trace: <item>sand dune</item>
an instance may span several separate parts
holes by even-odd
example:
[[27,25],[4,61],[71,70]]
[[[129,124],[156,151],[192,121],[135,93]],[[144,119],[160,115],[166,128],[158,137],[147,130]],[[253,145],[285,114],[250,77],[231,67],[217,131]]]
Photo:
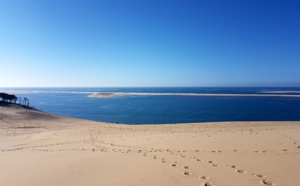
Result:
[[155,125],[131,125],[111,124],[61,117],[33,110],[29,110],[15,106],[0,106],[0,186],[67,185],[87,185],[91,186],[108,185],[164,185],[197,185],[202,186],[269,185],[300,186],[300,122],[233,122],[197,124]]

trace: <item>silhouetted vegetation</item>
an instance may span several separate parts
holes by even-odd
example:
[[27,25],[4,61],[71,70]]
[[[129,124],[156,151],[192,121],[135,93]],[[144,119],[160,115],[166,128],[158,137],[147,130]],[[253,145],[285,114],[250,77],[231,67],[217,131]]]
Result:
[[[20,102],[18,104],[28,108],[30,107],[29,104],[30,103],[28,98],[24,98],[20,97],[19,98],[13,94],[9,94],[5,93],[1,92],[3,93],[0,93],[0,100],[1,98],[0,104],[3,105],[9,103],[17,104],[17,100],[18,101]],[[33,108],[32,106],[31,108]]]
[[16,103],[18,99],[15,95],[12,94],[0,93],[0,97],[4,103],[5,102]]

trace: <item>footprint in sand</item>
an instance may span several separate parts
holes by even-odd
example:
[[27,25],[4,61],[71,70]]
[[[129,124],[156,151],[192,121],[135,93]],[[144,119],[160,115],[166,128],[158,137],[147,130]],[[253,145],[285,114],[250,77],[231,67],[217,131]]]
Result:
[[177,164],[175,163],[172,164],[173,167],[177,167]]
[[186,171],[185,170],[184,175],[191,175],[193,173]]
[[182,168],[186,169],[189,169],[189,166],[185,166]]
[[241,173],[246,173],[247,171],[239,169],[237,170],[236,171],[236,172]]
[[200,176],[201,179],[209,179],[209,177],[207,176]]
[[266,175],[258,174],[252,174],[253,176],[260,177],[260,178],[267,177]]
[[210,182],[204,182],[206,183],[202,183],[201,186],[215,186]]
[[266,180],[262,180],[260,183],[260,184],[265,185],[276,185],[270,181]]

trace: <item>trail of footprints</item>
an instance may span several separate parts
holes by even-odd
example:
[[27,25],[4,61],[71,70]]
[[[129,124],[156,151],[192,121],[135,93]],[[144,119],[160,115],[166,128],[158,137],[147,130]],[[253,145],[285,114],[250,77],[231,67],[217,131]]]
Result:
[[[9,151],[25,150],[42,151],[48,152],[59,151],[76,151],[103,152],[126,153],[136,153],[140,154],[144,157],[150,157],[155,161],[159,160],[162,164],[163,163],[167,166],[171,166],[175,168],[182,168],[182,175],[187,176],[194,176],[202,180],[200,186],[217,186],[208,180],[211,178],[207,175],[200,175],[197,173],[193,173],[190,171],[191,167],[174,160],[171,158],[160,157],[158,154],[162,152],[168,152],[171,157],[179,157],[183,159],[188,158],[194,160],[193,166],[201,166],[204,162],[204,164],[209,165],[216,168],[223,165],[218,165],[216,161],[210,160],[206,161],[196,156],[192,157],[187,157],[186,151],[178,151],[167,149],[155,149],[153,148],[149,149],[141,147],[128,146],[105,142],[106,139],[100,140],[100,131],[97,132],[96,135],[93,135],[93,131],[95,134],[95,130],[90,129],[90,138],[82,140],[68,141],[57,143],[43,145],[29,146],[20,147],[13,149],[2,149],[2,152]],[[258,184],[262,185],[266,185],[270,186],[275,185],[272,181],[266,179],[267,176],[262,174],[250,173],[236,165],[224,165],[222,166],[232,170],[238,174],[248,174],[259,179]],[[89,149],[81,148],[75,148],[52,150],[47,148],[54,146],[61,146],[71,144],[81,145],[89,143],[93,148]],[[210,151],[213,153],[220,153],[223,151]],[[194,152],[201,152],[198,150],[194,150]],[[237,150],[233,150],[233,152],[238,152]]]
[[[163,163],[167,163],[165,164],[170,165],[175,168],[179,168],[178,167],[183,169],[183,175],[188,176],[194,175],[194,176],[203,180],[204,182],[200,185],[203,186],[214,186],[214,184],[208,181],[211,177],[204,175],[193,174],[193,173],[189,171],[190,167],[186,165],[182,165],[177,161],[167,160],[165,157],[159,158],[158,154],[157,156],[158,152],[160,152],[164,151],[160,149],[154,150],[156,149],[153,149],[149,150],[140,150],[136,152],[144,154],[142,155],[151,157],[155,160],[159,160]],[[272,181],[264,179],[268,176],[261,174],[257,174],[251,173],[253,174],[248,174],[255,177],[259,179],[258,184],[263,185],[275,185]],[[221,166],[215,162],[211,160],[207,161],[201,160],[200,158],[196,157],[187,157],[193,159],[197,162],[205,163],[210,164],[212,167],[216,167]],[[246,172],[248,171],[241,169],[240,168],[240,167],[236,165],[225,165],[225,167],[232,169],[237,173],[242,174],[248,173]],[[168,150],[165,151],[169,152],[172,155],[176,155],[181,157],[182,158],[186,158],[186,157],[183,153],[179,153],[182,151],[176,151],[176,152]]]
[[[283,135],[283,137],[287,139],[294,145],[295,145],[295,148],[300,150],[300,145],[299,141],[295,138],[291,137],[292,136]],[[282,149],[286,151],[288,150],[286,149]]]

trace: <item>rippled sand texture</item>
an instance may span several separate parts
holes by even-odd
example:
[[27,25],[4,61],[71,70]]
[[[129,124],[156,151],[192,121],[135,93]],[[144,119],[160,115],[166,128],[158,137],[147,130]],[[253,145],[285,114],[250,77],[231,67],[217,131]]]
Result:
[[246,186],[273,185],[296,186],[300,185],[300,122],[249,122],[163,125],[126,125],[102,123],[55,116],[49,114],[13,106],[0,107],[0,185],[4,186],[67,185],[98,185],[150,185],[157,185],[172,186],[176,185],[223,186],[241,185]]

